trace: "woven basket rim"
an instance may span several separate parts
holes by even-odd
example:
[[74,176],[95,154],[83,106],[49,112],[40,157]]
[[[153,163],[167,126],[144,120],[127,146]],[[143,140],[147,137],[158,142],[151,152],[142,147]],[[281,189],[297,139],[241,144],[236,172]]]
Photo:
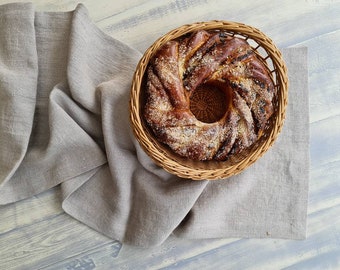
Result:
[[[130,119],[133,131],[137,140],[146,153],[151,157],[154,162],[170,173],[180,177],[195,180],[216,180],[230,177],[239,173],[251,165],[266,153],[274,143],[282,129],[284,123],[287,104],[288,102],[288,80],[287,69],[281,53],[271,39],[258,29],[242,23],[229,21],[213,20],[214,21],[200,22],[183,25],[170,31],[166,34],[160,37],[147,49],[137,65],[133,78],[130,95]],[[171,156],[165,151],[159,147],[159,143],[152,137],[144,126],[142,117],[140,113],[141,111],[140,97],[142,93],[142,84],[144,75],[148,62],[159,48],[168,41],[178,38],[186,34],[199,30],[215,30],[225,30],[232,35],[239,36],[247,40],[255,41],[255,51],[262,47],[268,56],[264,60],[270,59],[273,66],[271,74],[275,76],[275,87],[277,87],[277,105],[276,112],[270,132],[267,138],[260,143],[239,161],[231,165],[226,162],[217,162],[222,166],[202,166],[205,161],[196,161],[184,162],[183,158]]]

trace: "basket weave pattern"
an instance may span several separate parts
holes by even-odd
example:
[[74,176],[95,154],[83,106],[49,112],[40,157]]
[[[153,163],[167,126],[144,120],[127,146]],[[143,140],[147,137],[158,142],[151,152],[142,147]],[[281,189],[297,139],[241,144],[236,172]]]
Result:
[[201,86],[196,89],[193,93],[192,97],[190,99],[190,109],[197,119],[205,123],[212,123],[220,120],[227,110],[227,105],[226,94],[222,91],[215,87],[211,87],[207,86],[203,87]]
[[[288,98],[288,83],[287,70],[281,54],[270,38],[257,29],[247,25],[235,22],[221,21],[212,21],[208,22],[201,22],[182,26],[171,31],[154,42],[152,46],[147,50],[141,59],[136,69],[132,83],[130,98],[130,117],[132,126],[135,136],[146,153],[159,165],[167,171],[180,177],[196,180],[212,180],[226,178],[237,174],[252,164],[262,156],[273,144],[281,130],[283,125]],[[191,32],[202,30],[213,30],[213,29],[226,31],[232,36],[245,39],[251,45],[253,49],[262,60],[269,70],[275,85],[277,94],[274,100],[274,113],[259,140],[249,149],[223,162],[211,161],[194,161],[183,158],[175,154],[166,146],[156,140],[153,135],[144,122],[142,114],[144,95],[143,97],[144,75],[149,62],[157,50],[161,48],[166,42],[180,37]]]

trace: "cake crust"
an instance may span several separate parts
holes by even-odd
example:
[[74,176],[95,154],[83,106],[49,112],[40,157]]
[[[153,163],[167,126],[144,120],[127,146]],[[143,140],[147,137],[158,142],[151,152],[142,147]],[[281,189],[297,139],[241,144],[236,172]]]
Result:
[[[146,81],[146,101],[143,111],[144,118],[157,139],[170,147],[173,151],[181,156],[195,160],[214,160],[223,161],[249,147],[260,137],[267,122],[273,113],[273,98],[275,94],[275,88],[268,70],[249,44],[244,39],[232,37],[223,31],[203,31],[195,32],[188,36],[167,42],[155,53],[147,68]],[[222,92],[225,100],[217,105],[224,110],[215,120],[210,106],[214,109],[213,101],[202,95],[203,102],[207,102],[205,106],[196,103],[200,96],[196,97],[204,90],[211,94],[215,91]],[[202,117],[194,111],[194,107],[201,107]]]

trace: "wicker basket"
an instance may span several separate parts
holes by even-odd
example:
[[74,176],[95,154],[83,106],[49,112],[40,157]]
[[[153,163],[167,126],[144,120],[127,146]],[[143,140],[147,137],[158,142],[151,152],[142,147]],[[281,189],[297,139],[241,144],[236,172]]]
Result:
[[[167,171],[180,177],[196,180],[212,180],[226,178],[238,174],[257,160],[271,147],[281,130],[284,121],[288,95],[288,85],[287,70],[280,52],[270,39],[257,29],[241,23],[222,21],[210,21],[184,25],[171,31],[154,42],[154,43],[145,53],[138,65],[133,79],[130,100],[130,115],[132,127],[135,135],[140,144],[147,154],[159,165]],[[263,60],[269,70],[276,87],[277,93],[274,102],[275,111],[263,133],[259,140],[249,149],[231,157],[226,161],[195,161],[181,157],[174,153],[170,148],[156,140],[144,121],[142,116],[144,80],[144,75],[149,61],[157,50],[164,44],[169,41],[198,30],[212,30],[217,29],[227,31],[230,35],[245,39],[252,46],[255,51]]]

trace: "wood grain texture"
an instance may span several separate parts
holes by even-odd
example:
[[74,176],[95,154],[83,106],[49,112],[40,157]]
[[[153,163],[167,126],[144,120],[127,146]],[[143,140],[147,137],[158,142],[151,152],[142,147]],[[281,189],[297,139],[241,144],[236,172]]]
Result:
[[[83,1],[96,25],[108,34],[136,48],[142,52],[151,45],[156,38],[174,28],[186,23],[216,19],[230,20],[246,23],[259,28],[274,40],[279,47],[308,46],[310,102],[310,134],[311,175],[309,189],[307,240],[297,241],[270,239],[222,239],[190,240],[171,238],[159,247],[148,249],[125,246],[94,231],[66,215],[61,208],[59,188],[55,188],[39,195],[16,203],[0,207],[0,269],[190,269],[340,269],[340,102],[340,0],[301,0],[275,1],[265,0],[249,1],[195,0],[179,1],[134,0],[128,1],[87,0]],[[74,9],[79,1],[65,0],[33,0],[36,9],[42,11],[64,11]],[[0,4],[8,3],[12,1],[0,0]]]
[[16,203],[3,206],[0,207],[0,235],[7,233],[15,229],[17,230],[23,227],[40,221],[46,219],[50,218],[63,212],[61,208],[60,192],[58,188],[54,188],[38,196],[35,196],[26,200],[23,202]]
[[1,245],[0,260],[2,269],[34,269],[47,266],[77,255],[85,250],[91,250],[96,247],[112,241],[94,231],[65,214],[62,213],[51,218],[47,218],[42,221],[36,222],[26,226],[1,235]]

